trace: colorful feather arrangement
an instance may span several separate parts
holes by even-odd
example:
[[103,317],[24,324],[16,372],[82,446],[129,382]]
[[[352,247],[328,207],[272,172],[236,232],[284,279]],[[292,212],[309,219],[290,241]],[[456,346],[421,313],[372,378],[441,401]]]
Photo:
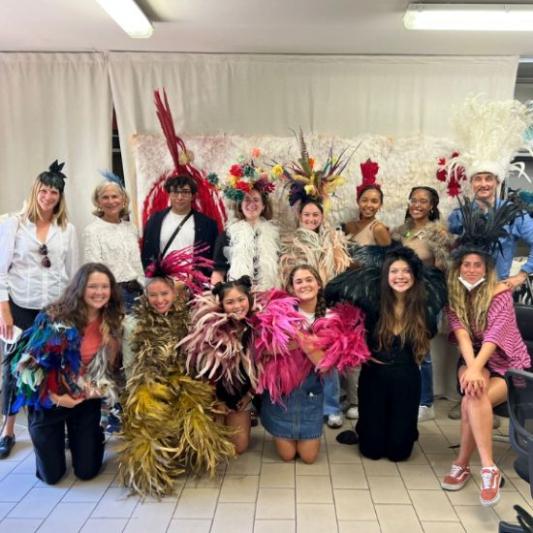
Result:
[[242,338],[249,325],[246,320],[239,320],[223,312],[217,298],[208,291],[203,294],[199,295],[192,301],[191,322],[194,326],[189,333],[179,344],[186,354],[188,371],[198,377],[203,377],[213,381],[222,380],[226,386],[230,390],[239,383],[244,383],[247,375],[254,387],[256,382],[256,371],[249,345],[243,346]]
[[216,472],[217,466],[235,456],[235,450],[230,438],[232,431],[215,421],[213,388],[207,383],[196,380],[184,373],[184,363],[176,343],[187,333],[188,319],[186,305],[180,301],[165,316],[155,312],[145,300],[141,299],[134,312],[136,323],[130,341],[135,360],[127,385],[123,406],[123,439],[119,452],[119,477],[122,483],[141,496],[162,497],[174,493],[176,478],[187,472],[198,474],[206,472],[213,476]]
[[297,310],[297,299],[280,290],[275,289],[262,295],[259,301],[260,310],[254,315],[254,330],[259,332],[256,337],[255,344],[256,364],[258,368],[258,379],[257,392],[268,391],[273,403],[282,403],[282,396],[286,395],[301,385],[313,367],[312,363],[296,344],[297,334],[307,326],[307,321]]
[[313,324],[313,333],[316,337],[316,347],[324,351],[324,356],[317,367],[324,371],[328,371],[335,368],[341,373],[350,368],[359,366],[369,359],[371,355],[366,341],[365,314],[357,307],[344,303],[336,306],[331,310],[327,317],[319,319]]

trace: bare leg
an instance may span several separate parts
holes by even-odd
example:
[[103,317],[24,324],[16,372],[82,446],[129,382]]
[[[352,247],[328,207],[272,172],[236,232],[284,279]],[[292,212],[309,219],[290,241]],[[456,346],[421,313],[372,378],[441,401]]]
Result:
[[297,441],[290,439],[278,438],[274,438],[274,441],[278,455],[285,461],[291,461],[295,458],[297,451]]
[[[458,465],[465,466],[469,464],[471,456],[475,448],[475,442],[470,425],[467,406],[465,399],[463,396],[461,403],[461,412],[460,447],[458,456],[454,463]],[[466,366],[460,366],[458,373],[459,380],[466,369]]]
[[232,442],[234,443],[237,455],[245,452],[249,445],[250,439],[251,418],[249,411],[238,411],[229,413],[226,417],[225,420],[226,425],[238,431],[231,437]]
[[500,378],[495,378],[489,379],[489,374],[487,370],[483,370],[486,381],[485,388],[479,396],[474,397],[472,396],[466,397],[469,421],[470,425],[480,457],[481,463],[483,467],[489,467],[494,465],[492,452],[493,448],[492,430],[493,416],[492,410],[494,403],[502,403],[507,396],[507,387],[505,381]]
[[5,426],[3,431],[2,436],[14,436],[14,431],[16,419],[16,415],[10,415],[5,417]]
[[298,454],[304,463],[311,464],[315,462],[318,456],[320,449],[320,439],[310,439],[308,440],[300,440],[296,442],[296,447]]

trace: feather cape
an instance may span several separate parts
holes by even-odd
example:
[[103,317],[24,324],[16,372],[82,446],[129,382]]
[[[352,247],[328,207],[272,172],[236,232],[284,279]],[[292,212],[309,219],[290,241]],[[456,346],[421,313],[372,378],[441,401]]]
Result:
[[249,325],[246,320],[237,320],[233,317],[221,311],[219,301],[211,292],[207,291],[196,297],[191,303],[191,327],[190,332],[179,344],[186,356],[187,371],[198,377],[203,377],[215,382],[221,380],[226,388],[230,391],[234,389],[238,382],[245,383],[245,377],[242,372],[242,368],[254,388],[256,385],[256,371],[251,350],[251,342],[244,346],[242,342],[242,336]]
[[108,370],[106,349],[99,350],[88,366],[82,364],[80,351],[81,335],[75,326],[53,321],[44,311],[39,313],[31,327],[24,332],[10,360],[11,369],[16,381],[16,398],[12,410],[17,411],[24,406],[30,406],[37,409],[54,407],[48,393],[68,394],[75,398],[83,397],[90,386],[93,395],[107,396],[111,404],[116,396],[115,386]]
[[235,455],[234,447],[229,438],[231,433],[229,429],[215,421],[213,388],[207,383],[196,380],[184,373],[184,361],[177,347],[177,341],[187,333],[188,316],[185,304],[179,302],[165,315],[155,312],[143,297],[135,309],[133,318],[136,322],[130,342],[135,359],[127,385],[123,407],[123,441],[119,454],[119,476],[123,484],[142,496],[162,497],[174,492],[176,478],[186,472],[215,474],[217,466]]
[[303,228],[299,228],[282,240],[280,264],[280,273],[281,285],[284,286],[293,267],[299,264],[309,264],[318,270],[324,284],[335,276],[346,270],[351,262],[346,246],[347,240],[343,233],[323,224],[318,232]]
[[[226,231],[229,238],[229,248],[227,256],[230,267],[228,273],[228,279],[237,279],[244,275],[250,276],[258,290],[268,290],[278,286],[278,261],[280,241],[278,228],[272,223],[261,218],[253,228],[246,220],[241,220],[230,225]],[[257,276],[254,276],[254,258],[257,253],[258,269]]]

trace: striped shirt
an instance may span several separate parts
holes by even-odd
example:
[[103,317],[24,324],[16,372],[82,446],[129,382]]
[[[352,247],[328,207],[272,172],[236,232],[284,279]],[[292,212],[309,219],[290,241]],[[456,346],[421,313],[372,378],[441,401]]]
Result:
[[[531,367],[531,360],[518,328],[511,291],[507,290],[494,296],[489,307],[486,327],[483,332],[476,332],[472,340],[476,357],[483,343],[490,342],[496,344],[496,349],[486,364],[490,370],[502,375],[510,368],[522,369]],[[466,329],[457,316],[449,307],[447,311],[450,330],[453,332],[459,329]]]

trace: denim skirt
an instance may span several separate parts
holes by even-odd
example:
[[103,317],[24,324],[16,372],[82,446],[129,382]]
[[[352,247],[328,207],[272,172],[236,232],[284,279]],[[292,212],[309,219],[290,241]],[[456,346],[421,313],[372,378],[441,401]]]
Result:
[[321,437],[323,425],[323,386],[318,373],[311,372],[302,385],[286,396],[282,396],[282,404],[273,404],[267,391],[263,393],[262,398],[260,415],[262,424],[267,431],[275,437],[296,440],[317,439]]

